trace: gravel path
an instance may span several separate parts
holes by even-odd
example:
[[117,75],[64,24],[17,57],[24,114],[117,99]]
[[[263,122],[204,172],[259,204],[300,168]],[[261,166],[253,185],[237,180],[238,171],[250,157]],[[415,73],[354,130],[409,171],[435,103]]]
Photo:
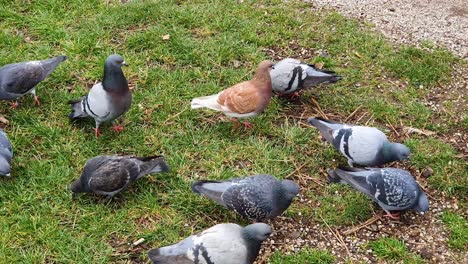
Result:
[[414,44],[418,45],[421,41],[427,40],[442,45],[457,55],[468,60],[468,2],[464,0],[412,0],[410,1],[404,0],[304,0],[310,2],[320,7],[332,7],[346,16],[365,20],[375,24],[377,29],[393,41],[397,43],[410,44]]

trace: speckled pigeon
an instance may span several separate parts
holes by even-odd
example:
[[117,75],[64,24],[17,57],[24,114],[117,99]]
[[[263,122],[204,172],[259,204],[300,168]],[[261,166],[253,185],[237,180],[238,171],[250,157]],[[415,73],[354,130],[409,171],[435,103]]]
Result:
[[92,192],[101,195],[106,195],[110,200],[113,196],[121,191],[134,181],[147,174],[168,171],[169,167],[161,156],[143,157],[121,156],[97,156],[87,161],[80,177],[72,183],[69,187],[73,194],[85,192]]
[[299,192],[299,186],[294,182],[290,180],[284,180],[280,181],[270,175],[256,175],[240,178],[235,178],[225,181],[198,181],[193,183],[192,190],[196,193],[201,194],[209,198],[231,210],[233,210],[243,216],[256,221],[261,221],[279,216],[288,208],[294,198]]
[[[213,95],[194,98],[191,102],[191,109],[206,108],[222,112],[226,115],[232,118],[235,130],[239,125],[238,118],[247,118],[255,116],[259,114],[265,110],[271,100],[272,92],[271,80],[269,73],[273,66],[272,61],[262,61],[259,65],[252,79],[251,80],[242,82],[228,88],[218,93]],[[250,128],[254,126],[245,120],[243,123],[245,127]]]
[[[102,83],[98,83],[94,85],[87,95],[76,100],[71,100],[67,103],[71,104],[72,110],[69,116],[71,119],[82,118],[90,116],[94,118],[96,124],[95,131],[96,138],[99,136],[99,127],[101,123],[113,121],[129,110],[132,100],[132,95],[129,89],[128,84],[121,67],[127,65],[124,60],[120,55],[113,54],[108,57],[104,66],[104,77]],[[123,125],[114,125],[113,127],[115,131],[119,132],[123,129]]]
[[363,126],[355,126],[343,124],[317,117],[315,118],[309,118],[308,121],[311,125],[319,129],[323,137],[345,156],[348,160],[349,166],[353,167],[353,163],[363,166],[379,166],[393,161],[409,159],[410,152],[409,148],[402,144],[389,142],[385,134],[376,128]]
[[12,146],[5,132],[0,128],[0,176],[5,176],[10,177],[10,172],[11,168],[10,164],[12,159],[13,153]]
[[[399,215],[400,211],[411,209],[417,212],[424,213],[429,209],[429,203],[426,195],[421,189],[411,174],[407,171],[395,168],[369,168],[365,169],[355,168],[339,168],[341,169],[328,170],[330,180],[333,182],[340,182],[348,184],[357,190],[363,193],[378,203],[380,207],[386,211],[388,216],[394,219],[399,219]],[[395,215],[389,212],[391,211],[398,211]]]
[[236,224],[230,223],[216,225],[200,233],[193,235],[178,243],[169,246],[153,249],[148,252],[148,255],[153,264],[253,264],[258,255],[262,242],[268,238],[272,231],[269,225],[262,223],[257,223],[242,227]]
[[290,58],[286,58],[275,64],[274,68],[270,73],[273,91],[281,95],[288,95],[297,92],[302,89],[312,87],[322,83],[333,83],[338,81],[342,78],[337,75],[333,71],[317,69],[314,65],[304,63],[296,59]]
[[[38,106],[39,101],[34,88],[42,81],[49,76],[56,67],[68,57],[65,56],[60,56],[44,60],[23,62],[10,64],[4,66],[0,68],[0,100],[14,100],[30,92],[34,97],[35,102]],[[11,107],[16,107],[18,102],[14,102]]]

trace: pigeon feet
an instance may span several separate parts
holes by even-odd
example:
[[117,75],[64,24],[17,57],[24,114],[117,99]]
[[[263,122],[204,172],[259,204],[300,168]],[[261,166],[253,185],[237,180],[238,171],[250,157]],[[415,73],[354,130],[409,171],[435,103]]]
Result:
[[98,138],[100,134],[99,132],[99,128],[97,127],[95,128],[94,129],[95,133],[95,137]]
[[400,212],[397,212],[393,214],[388,211],[386,211],[387,215],[386,213],[385,217],[388,217],[394,220],[398,220],[396,221],[400,220]]
[[[236,130],[238,129],[240,125],[239,126],[239,122],[237,118],[233,118],[232,120],[233,122],[233,129]],[[253,129],[253,124],[247,121],[243,121],[242,123],[246,129]]]
[[300,96],[300,95],[299,91],[297,91],[292,93],[286,94],[279,94],[277,95],[281,98],[289,99],[290,100],[294,100],[299,98]]
[[13,101],[15,102],[10,102],[10,106],[12,109],[16,109],[19,105],[18,101]]
[[124,128],[124,126],[122,125],[115,125],[112,127],[114,131],[118,133],[122,131]]
[[40,105],[40,100],[39,102],[38,96],[34,95],[34,104],[38,106]]
[[248,129],[253,129],[254,128],[253,124],[247,121],[243,121],[245,122],[242,122],[245,128]]

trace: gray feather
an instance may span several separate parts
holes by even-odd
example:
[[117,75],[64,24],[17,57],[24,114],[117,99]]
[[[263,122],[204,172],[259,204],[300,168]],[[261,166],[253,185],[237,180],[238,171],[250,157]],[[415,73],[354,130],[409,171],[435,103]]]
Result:
[[54,69],[62,62],[68,58],[65,56],[60,56],[45,60],[23,62],[6,65],[0,68],[0,100],[11,100],[16,99],[28,93],[32,92],[37,85],[51,74]]
[[307,88],[315,86],[321,83],[331,83],[342,79],[332,71],[316,69],[314,65],[307,64],[295,59],[290,58],[286,58],[275,64],[274,68],[270,73],[272,80],[272,87],[275,92],[282,94],[288,94]]
[[196,264],[205,263],[212,264],[227,263],[232,264],[236,263],[251,264],[255,261],[262,243],[272,232],[271,227],[262,223],[253,224],[245,227],[244,228],[236,224],[226,223],[228,224],[218,224],[200,233],[193,235],[178,243],[169,246],[152,249],[148,252],[149,259],[155,264]]
[[121,191],[137,179],[149,173],[167,171],[169,168],[162,157],[147,157],[143,158],[127,156],[98,156],[89,160],[88,160],[79,179],[75,180],[69,187],[73,193],[90,192],[111,197]]
[[417,183],[409,172],[404,170],[393,168],[388,168],[380,169],[376,168],[368,169],[346,168],[341,168],[330,172],[334,178],[339,177],[340,179],[366,195],[375,201],[386,211],[398,211],[410,209],[415,209],[419,211],[428,211],[428,203],[427,198]]
[[266,219],[273,218],[279,215],[285,211],[299,191],[298,185],[290,181],[280,181],[270,175],[255,175],[250,177],[235,178],[225,181],[201,181],[195,182],[192,186],[193,191],[204,195],[229,209],[234,211],[245,217],[260,221]]
[[364,166],[379,166],[393,161],[409,159],[410,150],[403,144],[389,142],[384,133],[376,128],[363,126],[356,126],[343,124],[317,117],[315,118],[309,118],[308,122],[319,129],[323,137],[347,158],[349,164],[356,164]]
[[5,132],[0,128],[0,176],[8,176],[10,175],[11,167],[11,162],[13,155],[13,151],[12,146]]

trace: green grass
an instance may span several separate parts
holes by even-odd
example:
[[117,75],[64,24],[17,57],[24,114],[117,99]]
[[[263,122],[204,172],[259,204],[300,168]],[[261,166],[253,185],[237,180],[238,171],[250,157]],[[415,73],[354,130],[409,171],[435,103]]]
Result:
[[[147,248],[173,243],[192,233],[221,222],[248,223],[235,214],[191,193],[189,184],[196,179],[222,179],[265,172],[283,178],[295,171],[297,165],[307,164],[290,178],[299,181],[304,174],[318,181],[325,181],[320,170],[346,163],[344,159],[328,145],[321,144],[316,130],[298,125],[297,119],[302,113],[316,115],[310,99],[315,98],[324,112],[345,118],[360,106],[355,118],[368,113],[359,123],[364,123],[372,116],[369,124],[384,129],[392,140],[398,136],[385,126],[389,123],[432,130],[440,134],[467,124],[458,124],[450,114],[438,116],[423,104],[423,99],[437,83],[448,82],[451,65],[463,63],[448,53],[436,48],[426,50],[393,46],[377,35],[336,13],[308,11],[311,5],[298,1],[246,1],[240,4],[235,1],[182,0],[111,2],[93,0],[73,1],[0,1],[0,65],[66,54],[70,58],[36,89],[43,105],[35,107],[30,96],[22,97],[19,109],[11,110],[6,102],[0,103],[0,112],[12,122],[5,129],[14,147],[12,179],[0,178],[0,263],[103,263],[145,260]],[[250,77],[255,66],[262,60],[270,57],[272,48],[281,56],[300,57],[302,47],[307,51],[304,56],[307,62],[324,62],[324,67],[335,70],[346,78],[335,85],[304,92],[299,103],[291,103],[275,98],[264,114],[251,120],[256,130],[233,133],[231,123],[211,111],[190,111],[189,101],[194,97],[213,93]],[[96,197],[83,195],[73,202],[66,186],[80,174],[86,159],[103,154],[164,154],[172,169],[170,173],[152,175],[142,179],[107,205]],[[69,124],[67,100],[84,95],[92,84],[102,78],[104,59],[113,52],[123,56],[130,67],[123,69],[133,88],[133,106],[124,117],[126,128],[120,135],[110,131],[108,125],[102,126],[103,136],[96,140],[92,132],[93,120]],[[310,180],[302,181],[302,192],[315,206],[295,202],[286,215],[295,218],[301,212],[315,222],[344,226],[365,220],[371,216],[373,204],[371,200],[342,185],[319,185]],[[435,173],[429,180],[429,188],[435,188],[464,200],[466,191],[466,165],[453,148],[436,136],[426,137],[412,135],[405,141],[413,151],[414,166],[420,169],[431,166]],[[144,246],[133,249],[128,244],[142,237],[146,239]],[[315,57],[314,52],[320,49],[328,52],[328,57]],[[395,85],[395,81],[410,83],[402,88]],[[235,67],[235,61],[241,62],[241,67]],[[169,40],[163,40],[163,35],[170,35]]]
[[281,253],[277,251],[272,255],[270,260],[272,264],[333,264],[336,258],[327,251],[305,248],[295,254],[287,255],[281,255]]
[[369,243],[370,248],[372,249],[376,256],[380,259],[387,260],[393,263],[398,261],[402,261],[406,264],[420,264],[424,263],[423,259],[418,255],[414,255],[410,254],[404,242],[393,238],[381,238],[381,239]]
[[443,215],[442,214],[442,219],[444,223],[450,231],[450,237],[448,242],[449,246],[456,249],[463,250],[467,250],[468,238],[468,221],[462,217],[452,212],[445,211]]

